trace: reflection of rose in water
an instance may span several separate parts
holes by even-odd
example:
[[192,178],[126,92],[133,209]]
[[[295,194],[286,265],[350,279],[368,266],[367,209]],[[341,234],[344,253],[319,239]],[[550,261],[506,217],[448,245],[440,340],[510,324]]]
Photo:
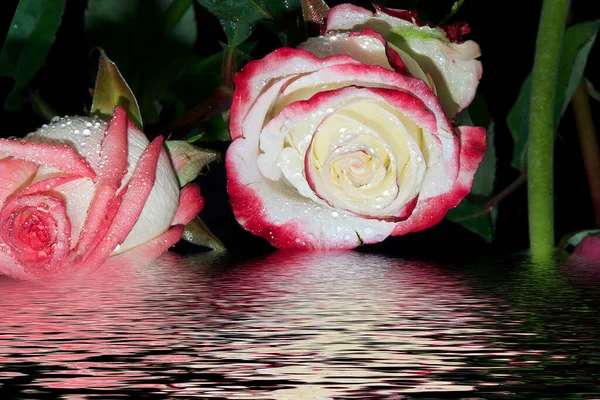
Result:
[[472,391],[476,381],[460,385],[449,373],[467,368],[470,356],[493,356],[506,359],[512,356],[506,351],[490,347],[495,333],[481,315],[488,306],[485,299],[471,294],[458,278],[435,266],[357,253],[303,253],[277,252],[268,257],[228,267],[206,255],[186,259],[168,253],[148,268],[125,263],[121,267],[93,277],[86,275],[68,282],[50,282],[46,286],[5,281],[2,286],[0,326],[5,335],[0,337],[1,366],[26,361],[39,365],[33,387],[57,390],[87,390],[102,388],[105,395],[130,391],[226,398],[272,398],[291,399],[389,396],[412,391]]
[[[220,365],[210,370],[252,387],[252,381],[279,383],[286,382],[286,388],[269,391],[269,398],[293,399],[326,398],[334,396],[386,394],[391,395],[402,392],[441,391],[472,391],[474,386],[460,384],[444,378],[445,374],[465,367],[465,358],[474,355],[510,354],[491,347],[490,340],[495,331],[486,327],[490,322],[472,311],[487,308],[486,299],[471,296],[467,287],[443,270],[431,265],[357,253],[312,253],[276,252],[267,258],[239,268],[221,284],[213,286],[212,298],[215,306],[209,320],[213,322],[225,321],[213,333],[224,344],[224,348],[212,348],[208,342],[203,356]],[[234,398],[235,392],[227,392],[228,397]]]

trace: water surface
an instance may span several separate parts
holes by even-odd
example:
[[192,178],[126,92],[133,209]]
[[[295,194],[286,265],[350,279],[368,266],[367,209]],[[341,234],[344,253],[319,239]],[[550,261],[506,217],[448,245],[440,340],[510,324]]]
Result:
[[461,266],[442,265],[353,252],[316,254],[279,252],[244,262],[209,254],[188,257],[166,254],[149,266],[123,265],[105,272],[70,279],[31,283],[0,278],[0,398],[38,399],[45,398],[79,399],[90,398],[354,399],[458,398],[463,399],[600,398],[600,266],[564,262],[555,266],[535,266],[517,259],[502,260],[486,265]]

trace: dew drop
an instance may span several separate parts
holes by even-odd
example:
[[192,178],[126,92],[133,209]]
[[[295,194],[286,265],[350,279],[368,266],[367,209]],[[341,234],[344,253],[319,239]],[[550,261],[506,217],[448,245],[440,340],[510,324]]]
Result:
[[68,126],[69,126],[73,123],[71,121],[67,121],[66,124]]
[[82,131],[82,135],[87,136],[91,135],[91,131],[89,129],[85,129]]
[[84,125],[88,128],[91,128],[93,126],[92,123],[88,122]]
[[337,211],[333,211],[331,214],[331,215],[333,218],[337,218],[339,217],[339,213]]
[[55,116],[51,118],[51,122],[57,122],[61,119],[60,118],[59,116]]
[[80,134],[80,131],[78,130],[74,130],[73,134],[74,133],[76,135]]

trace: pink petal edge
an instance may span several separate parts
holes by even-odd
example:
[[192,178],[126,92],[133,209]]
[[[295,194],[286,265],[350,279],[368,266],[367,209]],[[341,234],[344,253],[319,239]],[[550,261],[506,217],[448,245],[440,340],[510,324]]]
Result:
[[172,225],[184,225],[190,222],[204,207],[204,200],[201,194],[199,186],[194,184],[187,184],[182,189],[180,195],[178,208],[172,222]]
[[89,165],[77,154],[73,148],[65,145],[52,145],[44,143],[37,143],[22,139],[0,139],[0,154],[3,154],[41,165],[47,165],[58,169],[64,172],[78,176],[94,179],[96,175]]
[[150,143],[141,156],[135,168],[132,176],[126,187],[121,203],[107,232],[103,239],[94,247],[84,254],[81,261],[89,265],[100,265],[108,258],[115,248],[124,241],[138,220],[154,184],[158,159],[162,149],[163,139],[160,135]]
[[87,253],[98,235],[101,226],[106,218],[107,211],[116,193],[127,170],[128,141],[127,136],[128,120],[126,112],[122,107],[117,105],[101,145],[98,178],[96,182],[94,196],[88,209],[87,216],[78,240],[74,253],[79,255]]
[[457,206],[460,202],[470,191],[475,173],[484,155],[486,147],[486,129],[479,127],[471,127],[467,126],[458,128],[460,136],[460,153],[459,157],[460,167],[459,174],[451,191],[447,193],[434,197],[429,198],[423,201],[418,203],[411,217],[405,221],[398,223],[392,234],[394,236],[401,235],[422,230],[435,225],[442,220],[449,209]]

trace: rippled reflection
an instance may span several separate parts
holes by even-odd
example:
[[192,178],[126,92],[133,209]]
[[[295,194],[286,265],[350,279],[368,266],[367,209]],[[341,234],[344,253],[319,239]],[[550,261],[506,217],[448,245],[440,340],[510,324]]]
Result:
[[0,279],[0,390],[33,398],[64,395],[66,399],[122,396],[272,399],[387,398],[502,398],[511,394],[556,392],[556,398],[595,393],[600,379],[593,365],[599,363],[598,298],[590,293],[600,268],[567,263],[544,269],[509,260],[491,265],[460,269],[357,253],[302,253],[276,252],[267,257],[243,262],[207,254],[187,259],[169,253],[147,268],[124,263],[101,273],[41,283]]

